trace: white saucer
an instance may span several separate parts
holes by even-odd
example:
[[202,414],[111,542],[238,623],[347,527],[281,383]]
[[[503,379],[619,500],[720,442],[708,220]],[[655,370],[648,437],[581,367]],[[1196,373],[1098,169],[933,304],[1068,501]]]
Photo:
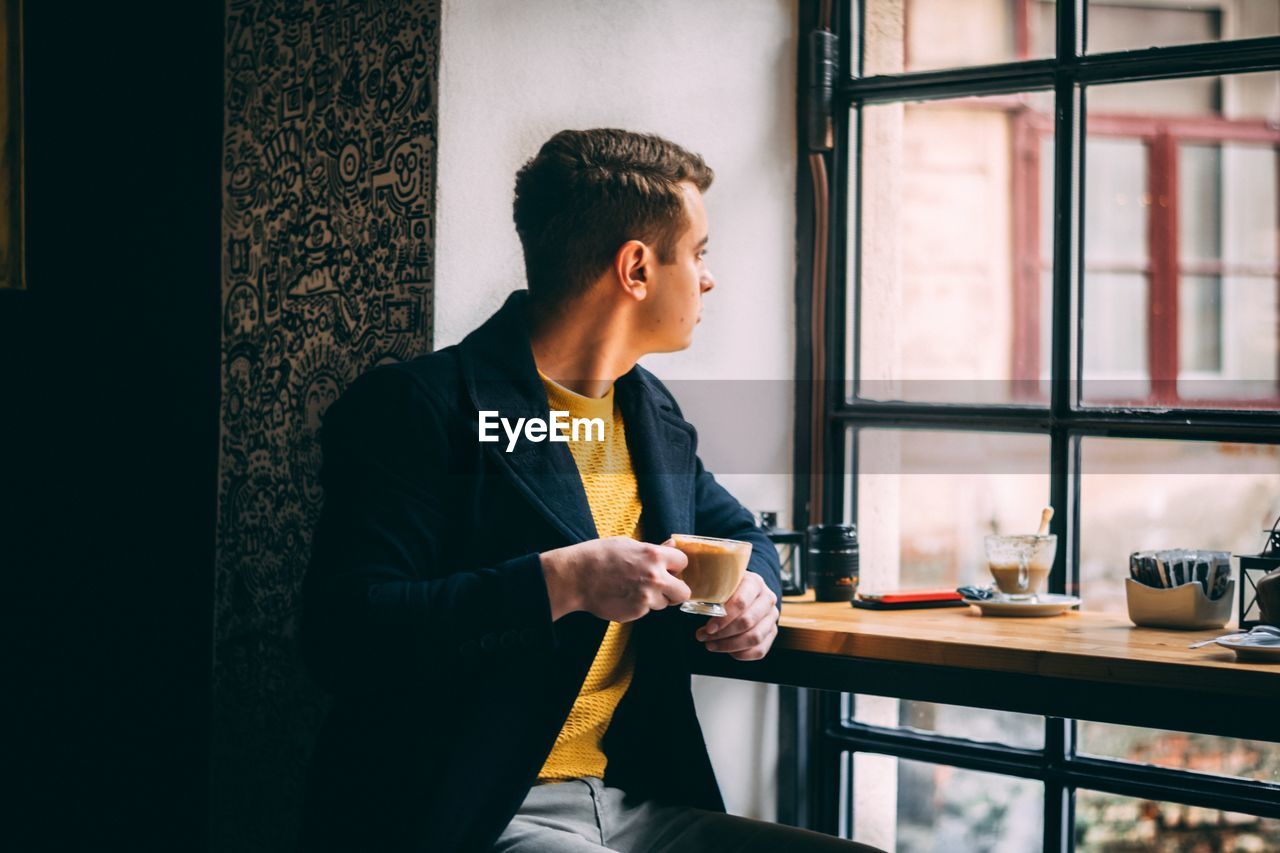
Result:
[[968,598],[962,599],[968,604],[978,607],[983,616],[1031,617],[1041,617],[1058,615],[1081,603],[1081,599],[1075,596],[1059,594],[1041,593],[1033,600],[1013,600],[998,598],[982,600]]
[[1280,643],[1273,642],[1264,644],[1260,638],[1267,635],[1235,635],[1216,639],[1216,643],[1235,652],[1237,659],[1241,661],[1272,663],[1280,663]]

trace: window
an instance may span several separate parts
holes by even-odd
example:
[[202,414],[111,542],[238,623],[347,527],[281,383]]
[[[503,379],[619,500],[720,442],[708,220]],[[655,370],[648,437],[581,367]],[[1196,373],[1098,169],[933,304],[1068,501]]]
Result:
[[[1174,546],[1256,551],[1259,530],[1280,512],[1280,87],[1280,0],[850,0],[833,8],[842,57],[829,174],[831,255],[824,315],[837,318],[817,340],[825,391],[810,441],[825,450],[820,518],[859,523],[864,586],[952,586],[983,579],[982,535],[1032,529],[1045,502],[1053,504],[1060,544],[1050,589],[1080,594],[1089,610],[1124,612],[1122,579],[1130,550]],[[816,827],[894,849],[1173,849],[1212,833],[1262,847],[1280,845],[1280,821],[1250,815],[1248,790],[1277,782],[1275,745],[852,694],[819,698],[812,747],[841,757],[838,775],[819,784]],[[1186,803],[1172,803],[1133,769],[1154,774],[1207,773],[1214,796],[1188,783]],[[926,814],[914,807],[924,791],[938,809]]]
[[[1086,404],[1172,405],[1273,408],[1280,399],[1277,286],[1280,269],[1277,211],[1280,207],[1280,131],[1275,104],[1266,99],[1277,89],[1276,74],[1264,73],[1093,86],[1087,90],[1083,235],[1083,397]],[[1041,119],[1037,132],[1046,141],[1032,150],[1039,154],[1042,182],[1052,181],[1052,160],[1044,156],[1052,130]],[[1033,197],[1013,204],[1024,215],[1045,215]],[[1042,299],[1052,260],[1042,256]],[[1044,352],[1027,351],[1018,358],[1044,358]]]

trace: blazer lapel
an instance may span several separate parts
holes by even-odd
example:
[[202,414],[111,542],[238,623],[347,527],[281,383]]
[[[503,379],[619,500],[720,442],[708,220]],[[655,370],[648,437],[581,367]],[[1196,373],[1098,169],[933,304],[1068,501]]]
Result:
[[616,393],[626,427],[627,441],[642,506],[642,527],[644,538],[651,542],[663,542],[673,533],[693,533],[694,435],[692,427],[682,420],[637,367],[619,379]]
[[[549,408],[544,388],[538,376],[529,345],[526,317],[526,291],[514,291],[500,310],[459,344],[466,386],[477,411],[494,411],[514,424],[518,418],[549,418]],[[566,443],[518,441],[511,452],[507,452],[507,438],[503,434],[498,442],[484,443],[485,450],[534,508],[572,543],[597,538],[597,533],[577,468]],[[471,424],[479,439],[478,421]]]
[[[626,426],[628,447],[642,505],[641,534],[647,542],[661,543],[674,533],[692,533],[694,524],[695,436],[692,426],[682,419],[641,368],[637,366],[618,380],[616,393]],[[656,663],[660,669],[672,666],[678,652],[677,638],[683,633],[693,631],[695,618],[683,613],[676,607],[668,607],[637,620],[633,635],[637,648],[635,680],[627,696],[633,704],[651,689],[652,668]]]

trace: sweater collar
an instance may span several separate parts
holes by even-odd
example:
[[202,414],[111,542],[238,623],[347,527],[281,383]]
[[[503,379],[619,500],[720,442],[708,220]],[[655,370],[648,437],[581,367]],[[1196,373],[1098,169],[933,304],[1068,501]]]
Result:
[[[615,382],[617,409],[627,425],[627,443],[640,490],[646,539],[661,541],[671,533],[692,531],[695,432],[680,416],[668,392],[638,364]],[[499,310],[458,345],[467,395],[478,411],[497,411],[502,418],[549,418],[548,394],[536,367],[529,342],[528,293],[524,290],[513,291]],[[502,471],[509,476],[524,495],[572,543],[598,536],[576,465],[566,443],[519,441],[510,453],[495,443],[483,444]]]

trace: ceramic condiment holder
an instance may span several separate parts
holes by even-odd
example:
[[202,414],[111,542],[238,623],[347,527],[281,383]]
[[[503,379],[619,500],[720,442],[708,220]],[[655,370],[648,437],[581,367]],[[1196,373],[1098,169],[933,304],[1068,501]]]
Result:
[[1231,616],[1235,579],[1229,580],[1224,593],[1214,600],[1207,597],[1201,584],[1192,582],[1169,588],[1149,587],[1130,578],[1125,578],[1129,617],[1138,626],[1181,629],[1221,628]]

